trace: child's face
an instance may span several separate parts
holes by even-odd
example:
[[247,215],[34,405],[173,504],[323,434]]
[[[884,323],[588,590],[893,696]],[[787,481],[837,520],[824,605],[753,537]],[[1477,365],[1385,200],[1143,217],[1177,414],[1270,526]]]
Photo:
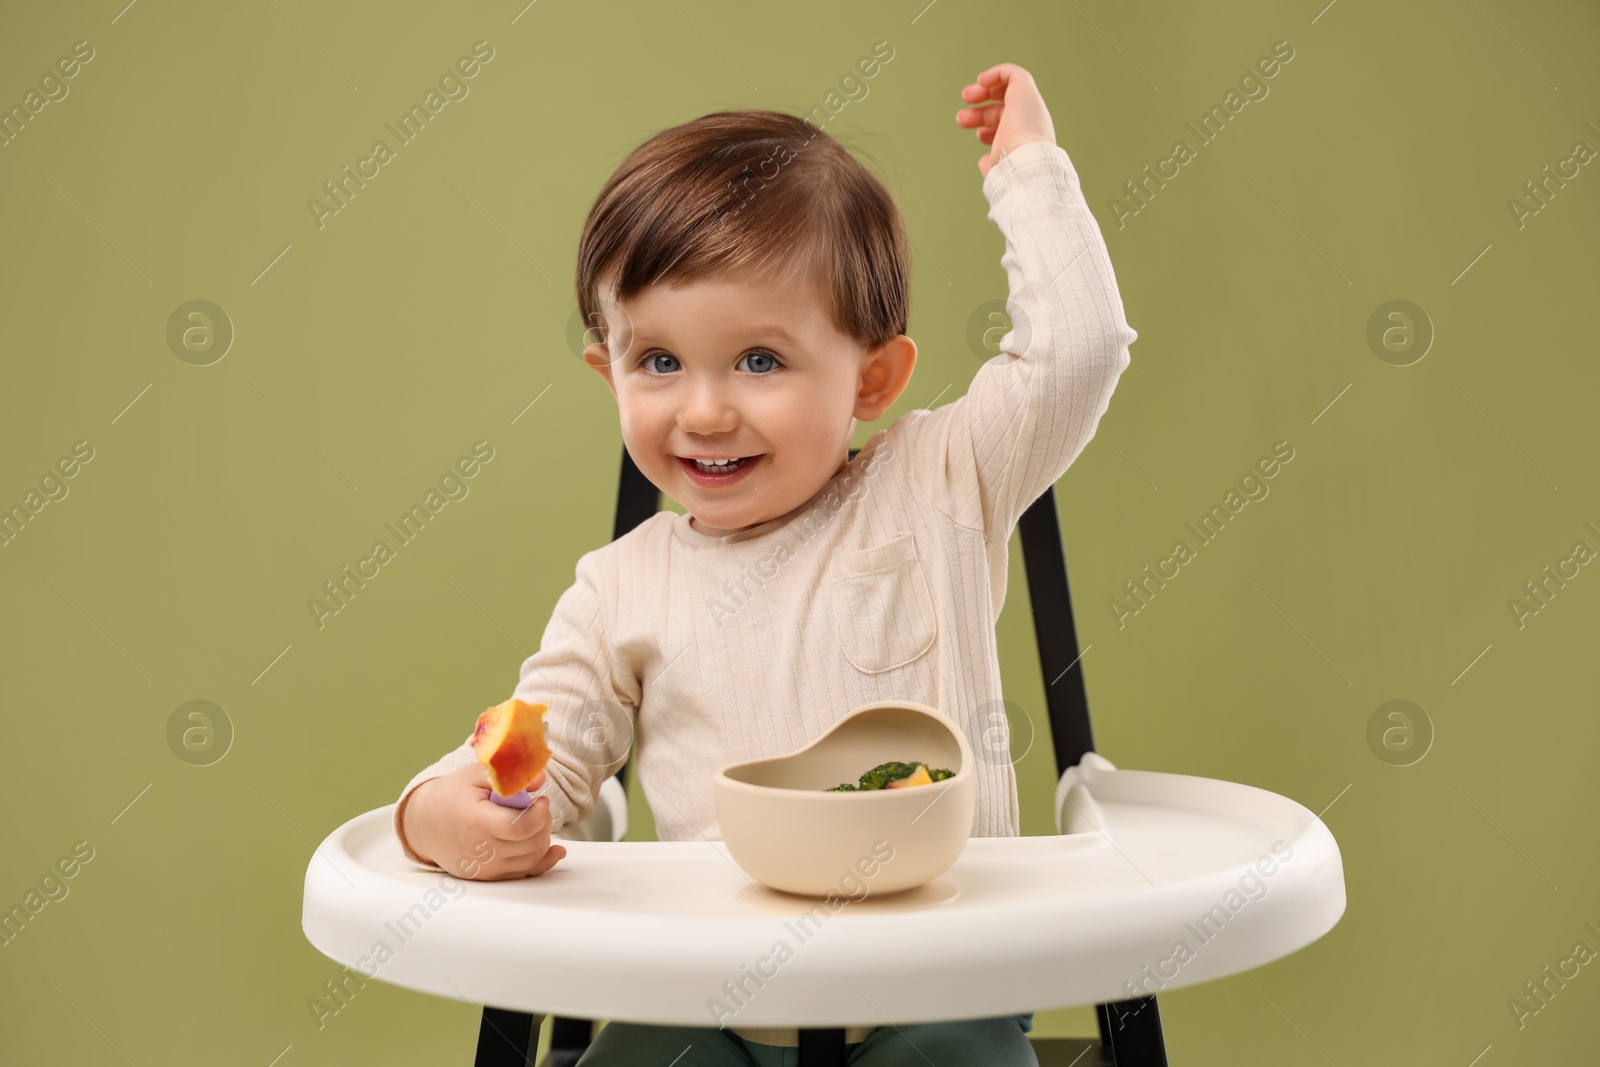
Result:
[[[904,334],[873,350],[836,331],[811,287],[803,280],[701,279],[679,286],[655,285],[619,306],[602,293],[609,344],[586,347],[584,359],[605,378],[619,404],[622,435],[632,459],[653,484],[684,506],[695,529],[714,534],[733,531],[786,514],[806,502],[847,462],[854,420],[875,420],[894,402],[909,380],[917,349]],[[686,457],[746,460],[736,473],[710,479],[698,477]]]

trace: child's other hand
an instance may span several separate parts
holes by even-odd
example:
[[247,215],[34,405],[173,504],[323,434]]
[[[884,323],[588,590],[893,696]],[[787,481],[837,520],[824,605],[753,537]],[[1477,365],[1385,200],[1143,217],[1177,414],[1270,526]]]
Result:
[[1025,144],[1041,140],[1056,143],[1052,120],[1031,74],[1023,68],[1011,63],[1001,63],[978,74],[976,82],[962,88],[962,97],[970,103],[1000,101],[986,106],[959,109],[956,115],[958,125],[976,128],[976,137],[981,143],[993,145],[990,153],[977,160],[981,175],[986,178],[990,169],[1006,155]]
[[[485,768],[475,761],[445,776],[428,780],[412,792],[401,821],[407,841],[415,851],[453,875],[475,880],[504,880],[541,875],[567,854],[564,846],[552,843],[548,797],[539,797],[526,809],[507,808],[489,800],[490,786]],[[531,792],[543,786],[546,776],[542,773],[528,788]]]

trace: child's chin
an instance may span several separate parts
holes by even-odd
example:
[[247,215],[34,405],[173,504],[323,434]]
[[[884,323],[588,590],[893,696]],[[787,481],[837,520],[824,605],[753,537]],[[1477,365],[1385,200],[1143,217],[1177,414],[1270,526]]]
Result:
[[701,528],[728,531],[740,530],[767,520],[773,516],[763,510],[748,507],[738,509],[691,511],[695,525]]

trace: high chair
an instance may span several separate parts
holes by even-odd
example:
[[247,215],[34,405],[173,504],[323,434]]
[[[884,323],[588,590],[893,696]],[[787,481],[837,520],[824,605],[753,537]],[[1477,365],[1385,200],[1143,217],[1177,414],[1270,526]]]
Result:
[[[1019,521],[1026,577],[1033,609],[1034,627],[1043,677],[1055,680],[1046,686],[1046,698],[1058,774],[1076,765],[1094,746],[1055,502],[1052,486],[1028,508]],[[1080,1067],[1165,1067],[1167,1062],[1156,996],[1096,1005],[1100,1041],[1072,1038],[1033,1038],[1041,1066],[1076,1064]],[[620,538],[660,510],[660,490],[643,475],[623,448],[613,539]],[[506,1047],[498,1034],[531,1031],[531,1016],[485,1007],[481,1026],[476,1067],[524,1067],[510,1049],[511,1059],[485,1052],[497,1045]],[[625,775],[632,761],[605,783],[595,817],[576,834],[592,841],[611,831],[619,841],[625,831]],[[554,1016],[549,1054],[539,1067],[570,1067],[588,1046],[593,1037],[593,1021]],[[826,1028],[801,1032],[801,1067],[832,1067],[843,1064],[844,1029]],[[1061,832],[1061,809],[1057,807],[1057,832]],[[528,1048],[537,1046],[537,1033],[533,1033]],[[860,449],[851,448],[848,455],[853,459]],[[1096,1055],[1083,1059],[1086,1050]]]
[[[740,1003],[741,1025],[798,1027],[802,1067],[843,1067],[845,1024],[988,1017],[1096,1003],[1099,1038],[1033,1040],[1042,1067],[1165,1067],[1166,1058],[1156,998],[1158,991],[1239,973],[1294,952],[1328,932],[1345,911],[1340,849],[1320,817],[1291,799],[1249,785],[1193,776],[1117,768],[1094,750],[1053,491],[1045,490],[1019,521],[1056,763],[1055,835],[969,839],[951,869],[920,890],[861,897],[826,920],[840,929],[783,962],[781,992]],[[325,838],[306,867],[302,929],[315,948],[366,977],[482,1006],[476,1067],[528,1067],[544,1013],[553,1016],[549,1067],[570,1067],[590,1042],[595,1018],[707,1026],[706,995],[768,948],[777,918],[791,918],[793,905],[753,886],[718,841],[628,842],[622,773],[603,781],[594,814],[556,833],[570,854],[553,879],[471,882],[418,870],[400,851],[390,804],[350,819]],[[659,510],[660,495],[624,453],[613,537],[620,537]],[[936,954],[962,954],[959,971],[899,966],[908,942]],[[1197,946],[1178,959],[1176,940]]]

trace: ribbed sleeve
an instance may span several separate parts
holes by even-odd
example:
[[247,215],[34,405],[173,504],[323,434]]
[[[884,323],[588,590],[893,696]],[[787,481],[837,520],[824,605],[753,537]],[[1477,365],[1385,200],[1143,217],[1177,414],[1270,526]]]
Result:
[[999,340],[1000,353],[983,363],[963,398],[917,417],[907,432],[920,483],[951,520],[982,531],[989,541],[1006,541],[1026,508],[1056,482],[1092,438],[1129,357],[1128,347],[1138,336],[1127,323],[1104,239],[1083,197],[1075,170],[1066,152],[1051,142],[1031,142],[1011,152],[990,170],[983,183],[991,218],[1005,239],[1002,263],[1008,282],[1007,311],[1013,326]]
[[[545,783],[533,796],[548,796],[554,828],[590,817],[595,808],[601,783],[625,764],[632,746],[634,717],[642,692],[637,680],[615,657],[605,631],[600,569],[596,551],[582,555],[575,568],[575,582],[561,595],[544,630],[539,650],[524,660],[513,696],[529,703],[547,703],[546,740],[551,750]],[[416,786],[477,760],[469,739],[408,782],[394,811],[394,825],[406,857],[435,871],[440,868],[417,854],[403,834],[404,807]]]

